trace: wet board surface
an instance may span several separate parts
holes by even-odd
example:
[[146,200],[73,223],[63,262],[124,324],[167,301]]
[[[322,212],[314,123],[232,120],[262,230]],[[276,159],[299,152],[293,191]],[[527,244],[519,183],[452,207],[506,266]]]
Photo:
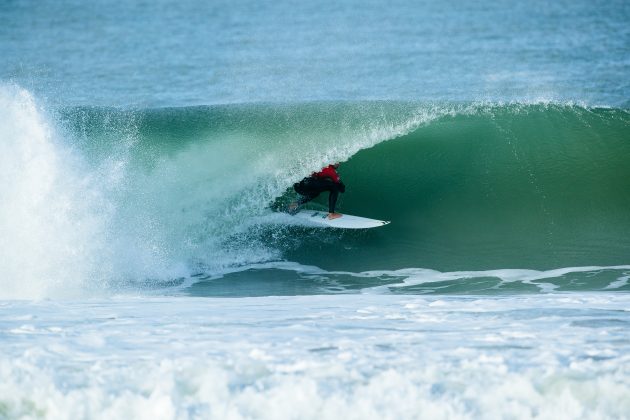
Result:
[[293,216],[305,220],[315,225],[323,227],[328,227],[346,229],[364,229],[378,227],[386,225],[391,222],[344,214],[339,218],[331,220],[327,218],[328,213],[326,212],[314,210],[301,210]]

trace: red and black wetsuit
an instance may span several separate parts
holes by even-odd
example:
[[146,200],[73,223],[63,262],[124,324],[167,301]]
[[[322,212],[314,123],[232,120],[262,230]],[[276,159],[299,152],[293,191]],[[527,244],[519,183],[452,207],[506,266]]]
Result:
[[297,193],[301,195],[298,201],[298,205],[301,205],[316,198],[321,193],[325,191],[329,191],[329,212],[334,213],[339,193],[345,192],[345,186],[338,175],[334,166],[330,165],[302,180],[301,182],[294,184],[294,188]]

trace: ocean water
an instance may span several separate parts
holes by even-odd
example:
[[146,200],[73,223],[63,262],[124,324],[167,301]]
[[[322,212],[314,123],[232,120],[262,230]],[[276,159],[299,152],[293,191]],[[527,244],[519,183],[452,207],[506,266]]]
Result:
[[[630,419],[630,82],[630,7],[626,1],[364,2],[142,1],[6,0],[0,8],[0,419],[154,418],[175,419],[419,418]],[[293,200],[292,184],[334,160],[347,187],[338,204],[341,212],[392,221],[386,227],[361,231],[320,230],[275,210]],[[310,205],[324,209],[326,196]]]

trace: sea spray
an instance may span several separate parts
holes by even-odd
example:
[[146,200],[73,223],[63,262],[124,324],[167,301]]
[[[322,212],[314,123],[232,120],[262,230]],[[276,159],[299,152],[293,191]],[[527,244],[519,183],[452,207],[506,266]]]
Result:
[[0,280],[2,297],[35,297],[72,295],[80,291],[93,274],[92,268],[104,248],[103,240],[110,208],[97,189],[93,189],[94,179],[83,171],[80,157],[58,137],[50,117],[28,91],[15,86],[2,85],[0,90],[0,236],[2,245],[0,249]]
[[[126,238],[132,249],[153,249],[160,260],[210,275],[250,264],[281,259],[282,253],[276,241],[284,242],[293,232],[286,232],[287,216],[273,213],[269,205],[285,192],[288,186],[330,161],[344,161],[360,150],[407,133],[416,127],[449,111],[416,106],[412,104],[375,102],[362,104],[324,103],[289,105],[239,105],[141,110],[119,110],[87,108],[66,109],[62,114],[63,124],[75,133],[82,133],[100,146],[96,147],[84,139],[84,149],[99,157],[106,156],[103,148],[116,146],[116,136],[101,127],[127,127],[126,121],[135,120],[138,142],[130,151],[128,158],[128,172],[124,191],[116,197],[118,211],[114,229]],[[139,270],[136,279],[146,275]],[[154,257],[147,252],[148,262]]]
[[270,215],[269,204],[292,183],[329,161],[347,159],[359,150],[410,131],[427,117],[413,108],[376,103],[347,107],[342,104],[320,104],[300,106],[258,106],[152,110],[144,111],[85,108],[46,110],[28,91],[14,86],[4,86],[2,93],[4,123],[3,211],[4,251],[8,261],[2,272],[5,297],[70,296],[82,292],[119,291],[170,284],[195,272],[216,273],[249,264],[281,259],[282,251],[265,237],[270,220],[282,232],[282,216]]
[[[113,133],[117,141],[101,158],[95,160],[81,144],[81,133],[69,132],[54,111],[48,110],[26,90],[14,85],[3,85],[0,89],[0,114],[2,131],[0,135],[1,158],[0,171],[0,235],[2,239],[0,274],[1,289],[0,296],[7,298],[71,297],[75,295],[108,293],[142,283],[155,276],[159,278],[180,276],[177,264],[166,266],[155,255],[159,253],[145,243],[138,246],[125,235],[125,229],[120,224],[120,199],[128,191],[127,156],[135,141],[130,125]],[[153,258],[148,262],[143,258],[148,252]]]

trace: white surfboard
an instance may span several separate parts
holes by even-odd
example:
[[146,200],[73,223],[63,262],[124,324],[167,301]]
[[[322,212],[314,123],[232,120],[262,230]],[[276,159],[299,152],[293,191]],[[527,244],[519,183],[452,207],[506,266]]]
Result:
[[323,227],[328,227],[346,229],[361,229],[372,228],[386,225],[390,223],[389,221],[383,221],[356,216],[344,214],[341,217],[331,220],[327,218],[328,213],[326,212],[314,210],[301,210],[293,216],[303,219],[315,225]]

